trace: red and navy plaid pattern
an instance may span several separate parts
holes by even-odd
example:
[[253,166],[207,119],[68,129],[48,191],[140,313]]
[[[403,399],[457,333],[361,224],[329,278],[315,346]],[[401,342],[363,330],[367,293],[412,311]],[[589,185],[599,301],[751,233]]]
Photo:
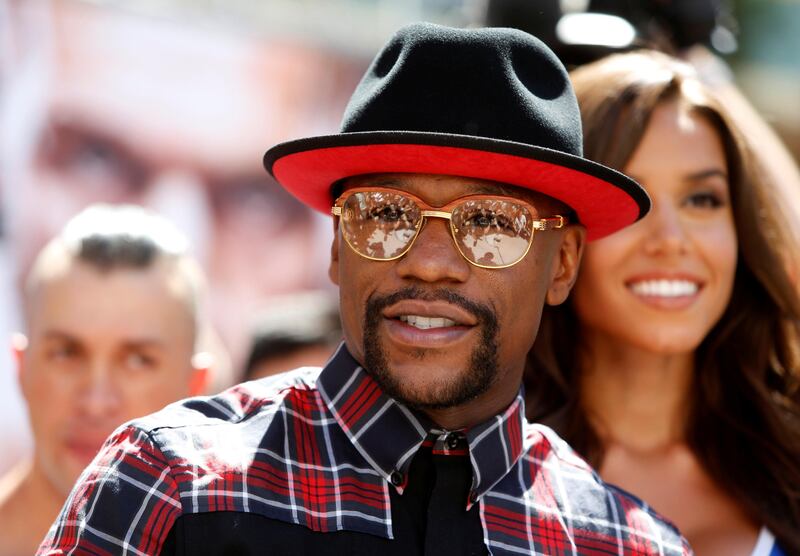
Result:
[[[176,519],[184,514],[220,511],[251,512],[318,531],[352,531],[393,538],[389,488],[403,492],[412,457],[423,443],[432,444],[436,453],[463,453],[463,444],[385,394],[342,346],[324,370],[304,368],[276,377],[239,385],[216,397],[190,399],[118,428],[82,475],[37,554],[113,554],[146,555],[158,553]],[[485,542],[492,554],[586,554],[671,555],[691,553],[677,531],[638,500],[606,484],[547,427],[525,423],[521,394],[503,414],[464,432],[474,474],[470,504],[479,503]]]

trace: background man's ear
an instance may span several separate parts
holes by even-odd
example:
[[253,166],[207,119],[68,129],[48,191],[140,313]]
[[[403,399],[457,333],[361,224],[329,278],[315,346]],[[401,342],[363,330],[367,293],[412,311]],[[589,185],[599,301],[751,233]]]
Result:
[[335,217],[333,219],[333,226],[334,230],[332,243],[331,246],[331,258],[329,268],[329,277],[332,283],[338,286],[339,284],[339,273],[338,269],[339,261],[339,236],[338,231],[339,219]]
[[24,380],[24,364],[25,352],[28,346],[28,340],[27,336],[18,332],[11,334],[10,345],[16,366],[17,366],[17,379],[21,390],[25,395]]
[[577,278],[585,242],[586,231],[582,225],[570,225],[563,232],[559,249],[553,264],[553,272],[550,286],[547,292],[546,301],[547,305],[557,305],[563,303],[566,299]]
[[192,368],[189,383],[189,396],[197,396],[205,394],[211,394],[208,390],[210,383],[210,376],[213,371],[214,359],[212,354],[208,352],[198,352],[192,357],[191,364]]

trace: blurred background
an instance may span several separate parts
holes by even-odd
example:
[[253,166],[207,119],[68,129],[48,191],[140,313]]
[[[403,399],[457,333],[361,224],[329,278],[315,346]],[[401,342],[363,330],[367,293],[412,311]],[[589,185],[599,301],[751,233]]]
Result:
[[[176,222],[190,237],[209,277],[211,300],[208,311],[219,339],[212,347],[218,361],[214,387],[221,388],[238,380],[247,359],[254,325],[276,297],[307,290],[331,290],[327,277],[331,224],[327,216],[308,211],[270,180],[261,167],[261,154],[274,143],[307,135],[335,133],[345,104],[371,58],[393,32],[406,22],[425,20],[455,26],[499,25],[521,27],[548,42],[569,66],[580,64],[611,52],[651,45],[691,59],[709,81],[738,85],[798,159],[800,143],[800,0],[259,0],[140,0],[136,1],[0,0],[0,335],[7,339],[22,326],[19,291],[29,264],[40,248],[68,219],[90,202],[130,202],[151,206]],[[0,359],[0,475],[31,446],[10,348],[3,348]]]

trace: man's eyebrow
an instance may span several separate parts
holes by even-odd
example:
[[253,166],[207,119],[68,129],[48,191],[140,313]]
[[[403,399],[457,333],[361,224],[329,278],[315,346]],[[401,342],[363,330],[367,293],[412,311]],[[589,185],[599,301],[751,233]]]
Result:
[[[91,141],[101,143],[110,146],[128,165],[128,170],[141,171],[146,171],[152,166],[154,155],[132,140],[125,134],[113,128],[104,127],[78,112],[70,114],[69,118],[62,115],[53,115],[49,123],[49,127],[56,136],[71,136],[84,141]],[[204,174],[214,175],[214,171],[203,165],[198,164],[198,170]],[[244,172],[248,176],[259,176],[256,172]],[[224,174],[223,178],[230,177]],[[234,177],[239,177],[235,173]]]
[[499,184],[487,184],[479,183],[475,184],[476,188],[475,194],[488,195],[500,195],[510,197],[521,197],[519,191],[512,187],[505,187]]
[[[518,187],[512,186],[508,186],[498,183],[488,183],[476,182],[471,184],[475,188],[468,195],[497,195],[515,198],[522,198]],[[403,185],[402,181],[392,177],[380,176],[373,178],[365,178],[361,185],[380,186],[392,188],[397,188]]]
[[366,184],[377,186],[384,186],[394,188],[402,184],[398,180],[388,177],[369,177],[361,180]]
[[52,115],[49,124],[50,128],[57,133],[66,133],[75,135],[97,141],[101,141],[110,145],[127,155],[132,157],[136,155],[136,151],[135,144],[128,140],[126,136],[98,125],[89,118],[84,118],[80,113],[70,113],[70,117],[66,117],[62,115]]
[[[123,340],[122,345],[128,348],[151,348],[164,349],[166,344],[161,339],[146,337],[132,338]],[[68,332],[58,329],[46,329],[43,334],[46,339],[61,340],[66,340],[80,343],[80,338]]]
[[61,340],[65,340],[77,342],[80,340],[76,336],[65,331],[57,329],[46,329],[43,334],[46,339]]
[[138,349],[164,349],[166,345],[163,341],[153,338],[141,338],[135,339],[128,339],[123,342],[123,346],[129,349],[133,348]]

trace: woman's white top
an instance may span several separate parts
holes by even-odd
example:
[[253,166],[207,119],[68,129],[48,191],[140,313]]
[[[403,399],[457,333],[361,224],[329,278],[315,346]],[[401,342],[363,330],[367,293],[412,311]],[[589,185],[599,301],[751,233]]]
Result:
[[785,556],[786,553],[776,544],[774,536],[766,527],[762,527],[759,534],[757,541],[751,556]]

